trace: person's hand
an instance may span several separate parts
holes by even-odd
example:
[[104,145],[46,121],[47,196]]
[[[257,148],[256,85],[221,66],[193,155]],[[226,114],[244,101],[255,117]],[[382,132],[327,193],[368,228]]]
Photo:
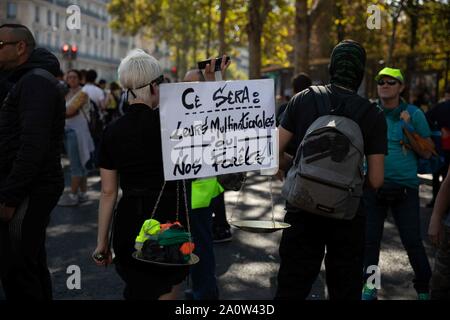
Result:
[[[204,70],[204,73],[205,81],[215,81],[215,69],[216,59],[214,58],[210,58],[211,62],[211,64],[207,64]],[[225,78],[226,71],[230,64],[231,64],[231,60],[230,59],[227,63],[226,60],[227,55],[223,55],[222,58],[221,67],[222,79],[226,79]]]
[[9,207],[0,205],[0,220],[4,222],[8,222],[11,221],[14,216],[16,209],[15,207]]
[[402,113],[401,111],[400,118],[400,119],[404,120],[407,123],[411,122],[410,121],[410,115],[407,111],[403,111]]
[[434,246],[438,246],[440,244],[442,233],[443,235],[443,225],[440,217],[436,215],[432,215],[429,226],[428,231],[428,235],[431,242]]
[[99,244],[95,250],[92,255],[92,257],[97,266],[106,266],[112,263],[112,255],[110,250],[107,244]]

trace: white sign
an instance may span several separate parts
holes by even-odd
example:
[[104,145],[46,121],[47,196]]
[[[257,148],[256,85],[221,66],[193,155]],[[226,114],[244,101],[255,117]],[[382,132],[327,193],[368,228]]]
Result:
[[160,85],[160,115],[164,173],[166,181],[206,177],[229,173],[266,169],[274,169],[278,167],[277,133],[276,129],[274,83],[272,79],[262,80],[203,82],[193,82],[166,84]]

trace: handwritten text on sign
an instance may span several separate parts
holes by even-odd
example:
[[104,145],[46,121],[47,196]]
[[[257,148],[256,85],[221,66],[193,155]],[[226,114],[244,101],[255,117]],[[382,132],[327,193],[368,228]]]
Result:
[[165,180],[174,180],[213,176],[230,173],[264,169],[272,169],[277,167],[277,162],[275,114],[274,84],[272,78],[262,80],[176,83],[160,85],[160,110],[162,145]]

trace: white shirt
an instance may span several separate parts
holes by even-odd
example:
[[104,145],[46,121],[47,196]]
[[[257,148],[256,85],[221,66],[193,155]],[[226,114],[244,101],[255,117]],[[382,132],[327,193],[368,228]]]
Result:
[[101,108],[103,100],[105,99],[105,95],[103,91],[103,90],[92,84],[88,83],[83,86],[82,91],[86,93],[89,97],[97,106],[97,107]]

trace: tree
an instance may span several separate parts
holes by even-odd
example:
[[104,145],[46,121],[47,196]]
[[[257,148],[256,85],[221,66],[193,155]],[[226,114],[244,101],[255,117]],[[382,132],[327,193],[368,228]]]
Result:
[[294,42],[294,28],[293,23],[295,16],[295,8],[287,1],[283,2],[279,2],[268,14],[264,27],[262,37],[262,66],[265,67],[273,66],[284,67],[288,67],[292,66]]
[[[328,9],[332,7],[332,0],[315,0],[311,8],[309,8],[307,0],[296,0],[295,3],[296,12],[295,25],[294,60],[294,67],[295,73],[304,72],[308,72],[309,68],[310,43],[311,39],[311,30],[318,17]],[[322,34],[319,38],[323,38]]]
[[136,0],[112,0],[107,7],[112,17],[111,26],[125,34],[135,34],[140,31],[145,34],[155,42],[165,41],[171,49],[171,56],[177,67],[179,74],[183,73],[187,68],[194,65],[196,61],[205,59],[210,56],[214,56],[226,53],[235,57],[239,56],[239,48],[248,48],[250,66],[249,75],[252,79],[260,77],[262,63],[272,64],[287,65],[289,60],[289,54],[292,50],[291,14],[293,9],[289,4],[291,0],[198,0],[194,1],[172,0],[158,0],[154,1]]
[[310,23],[308,15],[308,7],[307,0],[296,0],[295,3],[296,10],[295,25],[295,58],[294,65],[295,73],[304,72],[308,72],[309,68],[309,51],[310,29]]
[[260,78],[261,68],[261,40],[264,26],[268,13],[272,9],[272,5],[270,1],[260,0],[249,0],[248,9],[248,19],[247,30],[249,46],[249,79],[255,79]]
[[220,55],[221,54],[223,54],[227,52],[226,31],[226,20],[228,8],[228,5],[227,0],[220,0],[220,19],[218,27],[219,48]]
[[404,9],[406,0],[401,0],[399,1],[393,1],[390,5],[390,15],[392,22],[392,29],[390,38],[389,43],[389,47],[387,59],[387,65],[391,65],[394,52],[395,48],[396,37],[398,22],[400,15]]

